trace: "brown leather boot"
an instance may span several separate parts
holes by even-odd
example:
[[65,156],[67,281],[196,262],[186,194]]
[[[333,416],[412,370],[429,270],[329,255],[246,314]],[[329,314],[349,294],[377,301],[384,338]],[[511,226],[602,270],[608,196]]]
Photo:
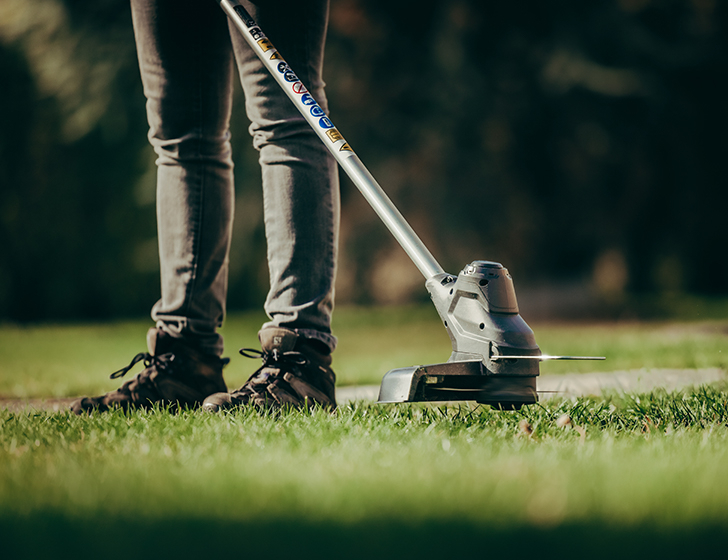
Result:
[[145,369],[134,378],[126,382],[117,390],[98,397],[85,397],[77,400],[71,404],[71,409],[75,414],[89,413],[95,411],[103,412],[113,408],[131,409],[136,408],[149,408],[155,403],[176,406],[197,407],[211,394],[226,390],[222,369],[230,361],[213,355],[204,354],[186,345],[182,340],[174,338],[159,329],[153,328],[147,332],[147,343],[150,353],[141,353],[136,355],[128,366],[110,375],[112,379],[123,377],[136,363],[143,361]]
[[335,390],[335,375],[330,367],[332,360],[331,355],[317,343],[298,336],[295,332],[289,329],[280,327],[263,329],[259,334],[262,351],[251,349],[239,350],[242,355],[251,358],[262,358],[263,364],[248,380],[241,388],[230,393],[217,393],[204,400],[203,410],[214,412],[251,403],[262,408],[278,408],[285,407],[300,408],[316,406],[332,409],[336,409]]

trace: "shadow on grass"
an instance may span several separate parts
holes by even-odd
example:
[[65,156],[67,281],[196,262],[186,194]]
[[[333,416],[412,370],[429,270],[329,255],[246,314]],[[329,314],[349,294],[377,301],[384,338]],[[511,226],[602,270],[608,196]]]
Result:
[[65,558],[86,557],[111,559],[235,557],[258,558],[340,558],[353,559],[396,558],[511,557],[564,558],[571,554],[592,559],[637,558],[719,557],[724,550],[728,533],[725,527],[714,526],[697,528],[611,527],[600,524],[565,524],[554,528],[516,527],[492,527],[454,521],[431,521],[418,524],[398,521],[382,521],[348,525],[283,521],[253,522],[212,521],[208,519],[158,520],[123,520],[108,518],[82,521],[47,515],[38,515],[14,519],[0,518],[1,551],[4,558]]

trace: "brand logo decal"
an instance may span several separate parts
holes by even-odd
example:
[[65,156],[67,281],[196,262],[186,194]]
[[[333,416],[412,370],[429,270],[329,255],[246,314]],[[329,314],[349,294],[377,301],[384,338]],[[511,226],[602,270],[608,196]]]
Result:
[[325,132],[330,139],[334,143],[338,141],[343,140],[343,136],[341,134],[336,128],[333,128]]
[[258,46],[259,45],[263,52],[266,52],[274,48],[272,43],[271,43],[269,39],[265,38],[263,38],[257,41]]

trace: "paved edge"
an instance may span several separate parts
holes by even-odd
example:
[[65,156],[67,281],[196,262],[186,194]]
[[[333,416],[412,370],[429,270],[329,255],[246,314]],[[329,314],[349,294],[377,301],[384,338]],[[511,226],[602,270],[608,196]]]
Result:
[[679,390],[689,387],[728,381],[728,372],[720,368],[704,368],[700,369],[652,369],[628,370],[608,372],[543,376],[539,378],[538,385],[539,395],[542,400],[555,397],[599,396],[605,393],[647,392],[658,389],[673,391]]
[[0,409],[6,409],[12,412],[21,412],[26,411],[30,412],[34,410],[39,411],[59,412],[69,410],[70,405],[77,397],[72,398],[40,398],[24,399],[0,398]]
[[[538,377],[538,391],[540,401],[563,397],[598,396],[604,393],[647,392],[660,388],[670,391],[678,390],[693,386],[723,382],[728,382],[728,371],[719,368],[687,369],[648,369],[556,375],[547,375]],[[48,398],[18,399],[0,398],[0,407],[15,412],[35,410],[40,411],[60,412],[68,409],[75,398]],[[342,404],[358,401],[372,402],[377,400],[379,392],[379,385],[340,386],[336,390],[337,403]]]

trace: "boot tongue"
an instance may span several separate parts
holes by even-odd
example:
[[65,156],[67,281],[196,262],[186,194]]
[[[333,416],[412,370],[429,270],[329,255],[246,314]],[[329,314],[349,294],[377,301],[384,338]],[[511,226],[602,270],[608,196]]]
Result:
[[333,362],[330,353],[325,353],[319,352],[316,346],[319,344],[324,345],[315,341],[311,341],[300,336],[292,330],[281,327],[270,327],[259,332],[259,338],[262,350],[267,353],[273,353],[274,349],[281,353],[294,351],[299,352],[309,359],[318,364],[329,366]]
[[259,341],[264,352],[271,353],[274,349],[281,353],[293,351],[299,337],[294,331],[280,327],[274,327],[272,328],[267,328],[259,332]]
[[160,329],[156,328],[150,328],[147,333],[147,346],[151,355],[156,356],[162,355],[162,354],[179,352],[183,350],[183,346],[178,339],[176,339]]
[[154,356],[156,353],[157,344],[159,337],[160,331],[156,328],[150,328],[147,333],[146,342],[147,340],[147,346],[150,354]]

